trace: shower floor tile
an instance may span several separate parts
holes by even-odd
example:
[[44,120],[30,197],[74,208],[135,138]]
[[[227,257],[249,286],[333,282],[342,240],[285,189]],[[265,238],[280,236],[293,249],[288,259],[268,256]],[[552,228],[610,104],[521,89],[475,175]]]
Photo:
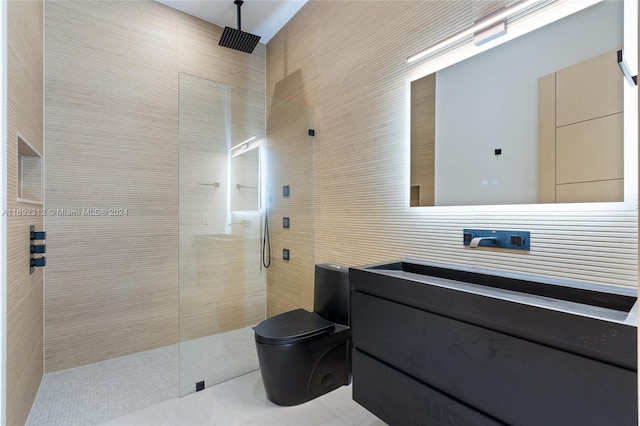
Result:
[[95,425],[179,396],[195,392],[195,383],[204,380],[207,387],[259,369],[252,327],[236,330],[182,343],[112,359],[80,367],[44,375],[26,426],[80,426]]
[[95,425],[103,422],[177,396],[178,384],[178,364],[179,348],[174,345],[117,358],[85,366],[44,375],[26,425],[31,426],[76,426]]
[[351,399],[351,386],[343,387],[304,404],[291,407],[280,407],[267,400],[259,370],[180,398],[175,398],[118,418],[103,424],[111,426],[180,425],[253,425],[258,426],[279,425],[370,425],[381,426],[386,424]]

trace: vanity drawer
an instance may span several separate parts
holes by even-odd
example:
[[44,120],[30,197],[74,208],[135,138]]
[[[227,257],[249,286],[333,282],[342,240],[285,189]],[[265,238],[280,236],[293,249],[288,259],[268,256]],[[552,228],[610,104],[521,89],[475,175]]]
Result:
[[[355,291],[352,296],[352,331],[355,348],[473,407],[502,422],[515,425],[565,425],[569,424],[590,425],[637,425],[637,374],[632,371],[467,323]],[[354,357],[354,385],[357,381],[358,364]]]
[[353,399],[390,425],[421,425],[438,426],[445,425],[468,426],[494,426],[502,424],[491,419],[479,412],[454,400],[432,388],[391,367],[386,365],[359,351],[353,350]]

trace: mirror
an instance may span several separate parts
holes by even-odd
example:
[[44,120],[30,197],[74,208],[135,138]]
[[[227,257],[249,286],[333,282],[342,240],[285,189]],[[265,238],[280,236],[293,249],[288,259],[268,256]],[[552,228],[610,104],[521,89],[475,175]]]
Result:
[[231,211],[255,211],[259,210],[259,202],[260,164],[259,147],[248,150],[241,150],[231,154],[230,171],[230,201]]
[[[623,88],[627,83],[617,64],[617,51],[623,47],[623,2],[604,1],[440,70],[410,81],[410,206],[441,206],[624,201],[625,183],[623,120]],[[601,93],[615,97],[604,109]],[[594,63],[604,63],[604,71],[594,71]],[[585,93],[599,88],[603,91],[585,97]],[[611,83],[604,84],[603,72],[608,74]],[[603,137],[596,136],[595,130],[605,132]]]

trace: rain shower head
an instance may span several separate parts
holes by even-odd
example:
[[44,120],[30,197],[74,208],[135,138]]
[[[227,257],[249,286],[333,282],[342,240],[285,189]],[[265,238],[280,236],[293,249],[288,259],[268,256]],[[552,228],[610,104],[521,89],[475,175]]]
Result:
[[220,40],[219,45],[225,47],[248,53],[252,53],[260,39],[260,36],[258,36],[228,27],[225,27],[224,31]]
[[230,27],[225,27],[218,45],[240,51],[251,54],[261,38],[262,37],[241,31],[241,7],[244,1],[240,0],[234,0],[234,2],[237,6],[237,17],[238,29],[234,29]]

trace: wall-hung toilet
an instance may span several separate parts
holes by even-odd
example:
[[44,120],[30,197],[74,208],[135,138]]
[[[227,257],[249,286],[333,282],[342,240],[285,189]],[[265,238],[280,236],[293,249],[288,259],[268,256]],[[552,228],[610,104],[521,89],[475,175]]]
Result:
[[261,374],[268,399],[276,404],[287,406],[301,404],[349,383],[351,379],[351,333],[349,325],[349,307],[350,291],[347,267],[329,264],[315,265],[314,304],[314,312],[309,312],[303,309],[297,309],[264,320],[254,328],[256,345]]

